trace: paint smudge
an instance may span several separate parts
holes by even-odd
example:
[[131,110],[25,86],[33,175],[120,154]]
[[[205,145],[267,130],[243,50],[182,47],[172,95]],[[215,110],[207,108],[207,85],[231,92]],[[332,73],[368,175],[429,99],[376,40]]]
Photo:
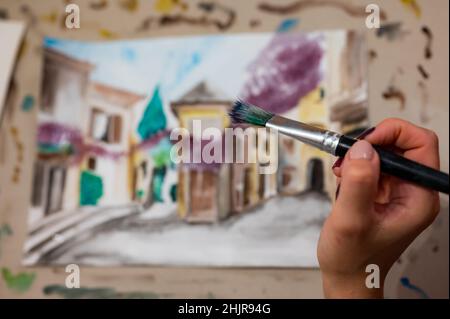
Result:
[[[258,9],[267,13],[270,13],[284,15],[290,14],[297,13],[310,8],[323,7],[325,6],[332,7],[339,9],[345,12],[351,16],[358,17],[366,17],[365,6],[358,6],[350,4],[346,2],[339,1],[333,0],[321,0],[317,1],[313,0],[300,0],[287,4],[279,4],[263,3],[259,4]],[[384,10],[380,9],[380,19],[384,21],[388,18]]]
[[423,78],[423,79],[427,80],[429,78],[429,74],[420,63],[418,66],[417,64],[417,68],[419,72]]
[[377,52],[373,49],[370,49],[368,52],[369,57],[370,61],[371,62],[377,58],[378,56]]
[[139,1],[137,0],[120,0],[119,3],[119,5],[121,8],[130,12],[135,12],[139,7]]
[[[236,14],[233,9],[211,2],[203,2],[198,4],[200,8],[208,14],[198,17],[194,17],[181,14],[168,15],[166,14],[159,17],[149,17],[145,18],[137,29],[138,32],[148,30],[155,26],[160,28],[163,27],[168,27],[176,25],[185,24],[195,26],[205,26],[203,27],[213,26],[222,31],[228,30],[234,23],[236,19]],[[226,18],[224,19],[212,18],[207,16],[215,11],[220,11],[226,14]]]
[[9,236],[13,235],[13,232],[11,228],[8,224],[2,224],[2,226],[0,228],[0,258],[1,256],[1,244],[3,239]]
[[0,19],[7,20],[9,17],[8,11],[4,8],[0,8]]
[[255,28],[260,26],[261,25],[261,21],[258,19],[251,19],[249,22],[250,29],[251,28]]
[[394,23],[390,23],[380,26],[380,28],[376,29],[376,33],[377,37],[381,38],[385,37],[387,40],[391,41],[398,40],[402,38],[407,34],[408,34],[408,32],[402,29],[402,23],[400,22],[396,22]]
[[276,34],[269,44],[264,48],[260,54],[249,66],[248,71],[250,76],[239,95],[244,100],[250,103],[260,106],[273,113],[283,113],[296,106],[301,98],[317,87],[322,77],[320,69],[320,63],[323,55],[323,51],[320,43],[321,39],[311,39],[301,34],[281,33],[283,34]]
[[89,171],[82,171],[81,175],[80,186],[80,206],[94,205],[95,206],[103,195],[103,183],[102,178],[98,176]]
[[35,103],[35,101],[34,96],[28,94],[28,95],[25,96],[22,102],[22,110],[26,112],[30,111],[33,107]]
[[421,102],[420,115],[420,119],[422,123],[426,123],[429,121],[428,110],[428,104],[429,98],[428,91],[426,85],[423,81],[419,81],[418,84],[419,89],[421,93]]
[[2,224],[2,226],[0,228],[0,238],[4,238],[13,234],[13,232],[11,228],[8,224]]
[[116,39],[118,37],[117,34],[107,29],[103,29],[103,28],[99,30],[99,36],[105,39]]
[[406,103],[406,98],[404,93],[399,89],[393,85],[391,85],[382,93],[382,97],[386,100],[390,100],[395,99],[399,101],[400,103],[400,110],[404,110]]
[[173,16],[165,15],[158,18],[152,17],[145,18],[139,27],[138,27],[137,31],[145,31],[151,29],[155,25],[158,27],[165,27],[177,25],[181,24],[185,24],[195,26],[202,26],[206,27],[211,26],[215,26],[218,30],[223,31],[229,29],[234,22],[235,18],[234,11],[226,21],[221,21],[217,19],[211,19],[204,16],[202,17],[194,17],[186,16],[181,14],[171,15]]
[[112,288],[101,287],[97,288],[86,288],[82,287],[75,289],[71,289],[66,287],[62,285],[54,284],[56,285],[48,285],[43,288],[43,293],[46,295],[56,295],[62,297],[66,299],[155,299],[163,297],[164,298],[171,296],[168,294],[161,295],[153,292],[118,292]]
[[45,22],[47,22],[53,24],[57,22],[58,18],[58,13],[57,11],[53,11],[49,13],[41,16],[41,20]]
[[16,158],[15,165],[13,170],[12,181],[14,183],[18,183],[20,179],[21,171],[21,165],[24,157],[23,154],[24,148],[22,143],[19,137],[19,132],[15,126],[10,127],[10,132],[12,136],[14,144],[16,148]]
[[[198,4],[198,8],[208,13],[211,13],[218,8],[224,9],[224,7],[217,4],[213,2],[199,2]],[[231,10],[227,8],[226,8],[226,10]]]
[[106,0],[96,0],[98,1],[94,1],[89,4],[89,7],[94,10],[100,10],[105,9],[108,5],[108,1]]
[[405,277],[403,277],[400,279],[400,283],[406,288],[411,290],[415,292],[423,299],[429,299],[429,297],[426,292],[422,289],[415,285],[410,282],[409,278]]
[[404,6],[407,9],[413,12],[417,18],[420,18],[421,14],[421,9],[416,0],[401,0],[401,2]]
[[131,63],[135,61],[136,59],[136,52],[131,48],[124,48],[121,54],[124,59],[128,62]]
[[433,35],[431,31],[427,26],[423,26],[421,29],[422,33],[425,35],[426,39],[426,45],[424,51],[424,55],[426,59],[431,59],[432,57],[432,51],[431,47],[433,38]]
[[293,18],[289,18],[291,19],[286,19],[281,22],[277,28],[276,32],[287,32],[295,28],[299,23],[299,19]]
[[7,268],[2,268],[2,276],[5,283],[7,287],[11,290],[19,293],[23,293],[27,291],[31,287],[36,277],[35,273],[30,273],[22,272],[15,275]]
[[167,14],[171,12],[177,8],[181,8],[184,11],[188,9],[188,4],[179,0],[158,0],[155,2],[154,9],[155,11],[160,13]]

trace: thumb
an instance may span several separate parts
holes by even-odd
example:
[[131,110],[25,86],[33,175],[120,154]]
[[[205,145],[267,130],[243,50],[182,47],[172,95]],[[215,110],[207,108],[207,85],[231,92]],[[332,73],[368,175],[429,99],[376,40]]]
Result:
[[377,153],[374,149],[371,144],[364,140],[360,140],[355,143],[346,154],[342,169],[341,178],[339,189],[339,193],[335,205],[336,211],[343,220],[348,220],[354,222],[365,222],[370,221],[370,215],[369,213],[372,209],[377,193],[378,183],[380,170],[379,165],[379,158]]

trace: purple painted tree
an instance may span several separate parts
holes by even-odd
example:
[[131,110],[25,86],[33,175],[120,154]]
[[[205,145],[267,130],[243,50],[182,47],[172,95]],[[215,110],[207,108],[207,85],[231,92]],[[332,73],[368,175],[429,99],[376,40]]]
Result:
[[322,76],[320,68],[320,63],[323,55],[323,51],[321,45],[321,38],[313,38],[300,34],[277,34],[257,58],[248,68],[250,75],[249,79],[245,84],[240,94],[240,98],[245,101],[263,108],[274,113],[283,113],[296,106],[301,98],[317,87],[320,81]]

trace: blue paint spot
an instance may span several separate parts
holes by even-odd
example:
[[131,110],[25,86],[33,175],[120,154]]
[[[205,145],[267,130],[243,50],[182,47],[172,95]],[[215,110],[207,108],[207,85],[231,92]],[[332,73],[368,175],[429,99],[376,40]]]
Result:
[[30,111],[33,108],[35,100],[33,96],[31,95],[26,95],[23,100],[22,103],[22,110],[26,112]]
[[405,277],[400,278],[400,282],[404,287],[416,292],[417,293],[419,294],[422,299],[429,299],[429,297],[425,291],[415,285],[410,282],[409,278]]
[[183,61],[176,74],[176,79],[175,83],[180,83],[184,80],[185,80],[189,73],[190,73],[201,63],[202,59],[202,55],[198,52],[194,52],[189,56],[183,58],[184,61]]
[[281,33],[282,32],[287,32],[291,30],[297,26],[299,22],[299,19],[293,18],[288,18],[290,19],[286,19],[281,22],[276,31]]
[[122,57],[128,62],[134,62],[136,58],[136,53],[133,49],[129,48],[124,48],[122,51]]
[[49,47],[54,46],[60,44],[61,41],[58,39],[47,37],[45,37],[44,40],[44,47]]

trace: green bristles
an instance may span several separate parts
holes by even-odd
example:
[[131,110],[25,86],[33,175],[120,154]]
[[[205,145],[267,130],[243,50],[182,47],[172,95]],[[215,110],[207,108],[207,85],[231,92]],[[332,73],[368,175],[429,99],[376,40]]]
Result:
[[237,100],[234,104],[229,114],[231,118],[233,123],[246,123],[259,126],[265,126],[267,122],[275,115],[273,114],[253,105],[245,103],[239,100]]

